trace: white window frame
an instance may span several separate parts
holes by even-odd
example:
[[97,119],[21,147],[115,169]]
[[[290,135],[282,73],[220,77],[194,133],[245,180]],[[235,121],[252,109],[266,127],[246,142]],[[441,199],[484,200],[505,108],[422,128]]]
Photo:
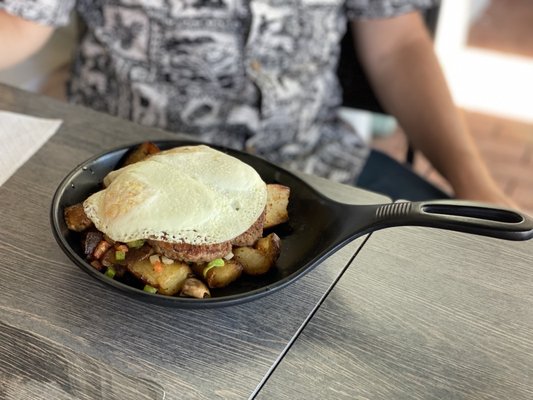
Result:
[[470,24],[472,7],[480,7],[480,1],[470,0],[442,0],[435,40],[435,48],[456,104],[460,107],[469,110],[533,123],[533,58],[516,55],[467,46],[468,29]]

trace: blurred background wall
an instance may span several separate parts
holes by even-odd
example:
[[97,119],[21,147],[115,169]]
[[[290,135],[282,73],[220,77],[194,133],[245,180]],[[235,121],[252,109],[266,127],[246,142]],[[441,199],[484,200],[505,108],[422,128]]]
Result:
[[442,2],[435,46],[449,84],[457,104],[466,109],[519,120],[533,123],[533,44],[533,0],[477,0],[461,1],[447,0]]

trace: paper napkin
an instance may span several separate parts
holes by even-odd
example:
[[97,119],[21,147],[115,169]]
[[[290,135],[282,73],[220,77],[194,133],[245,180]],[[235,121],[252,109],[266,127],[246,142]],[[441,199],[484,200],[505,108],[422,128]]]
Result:
[[57,131],[63,120],[51,119],[45,119],[4,111],[0,111],[0,186],[41,147]]

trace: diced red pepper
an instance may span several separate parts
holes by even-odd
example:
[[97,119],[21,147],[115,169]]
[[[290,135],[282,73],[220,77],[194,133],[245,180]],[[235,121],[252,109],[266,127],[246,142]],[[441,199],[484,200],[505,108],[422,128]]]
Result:
[[99,242],[95,249],[93,253],[93,257],[96,259],[100,259],[103,255],[112,245],[108,242],[104,240],[103,240]]
[[161,261],[156,261],[152,264],[153,266],[153,270],[157,273],[159,273],[163,271],[163,265]]

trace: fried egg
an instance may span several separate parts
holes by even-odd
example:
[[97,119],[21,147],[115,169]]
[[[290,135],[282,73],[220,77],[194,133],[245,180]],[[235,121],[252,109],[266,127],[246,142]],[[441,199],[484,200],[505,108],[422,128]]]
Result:
[[104,180],[105,189],[90,196],[84,203],[84,211],[98,229],[115,241],[126,242],[141,239],[151,239],[177,243],[187,243],[195,245],[219,243],[233,239],[248,229],[260,216],[265,208],[267,195],[266,184],[252,167],[233,157],[204,145],[179,147],[161,152],[146,159],[109,173]]

